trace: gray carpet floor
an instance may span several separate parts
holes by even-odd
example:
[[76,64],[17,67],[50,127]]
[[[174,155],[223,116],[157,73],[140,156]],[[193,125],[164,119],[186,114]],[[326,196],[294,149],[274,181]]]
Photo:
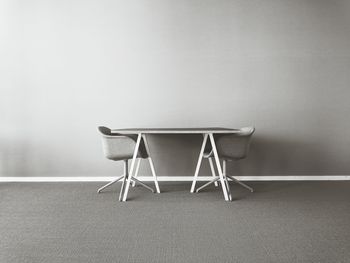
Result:
[[103,193],[97,195],[96,190],[102,183],[0,183],[0,263],[35,262],[85,262],[260,262],[350,262],[350,182],[257,182],[249,184],[257,190],[253,194],[236,185],[232,186],[234,202],[225,202],[219,189],[212,187],[199,194],[189,194],[190,183],[160,183],[162,194],[153,194],[141,187],[131,188],[129,202],[121,203],[116,200],[120,185],[115,185]]

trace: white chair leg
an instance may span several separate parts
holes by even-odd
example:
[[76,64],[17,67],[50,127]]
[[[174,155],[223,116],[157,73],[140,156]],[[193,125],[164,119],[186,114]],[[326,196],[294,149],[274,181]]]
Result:
[[97,193],[100,193],[102,190],[115,183],[122,179],[125,175],[123,175],[114,180],[101,187],[97,190]]
[[210,181],[205,184],[197,189],[196,191],[197,193],[201,190],[213,183],[216,183],[219,179],[220,181],[220,177],[217,176],[217,177]]
[[237,183],[246,188],[252,192],[254,192],[254,189],[242,182],[238,180],[231,176],[227,175],[227,177],[231,179],[233,181]]
[[[213,177],[216,178],[216,175],[214,166],[213,162],[212,157],[209,157],[208,159],[210,166],[211,172]],[[216,181],[215,180],[214,184],[217,188],[218,185],[218,182]]]
[[[226,170],[227,172],[226,160],[224,160],[223,163],[223,176],[225,181],[225,185],[228,191],[228,195],[229,201],[232,201],[232,197],[228,180],[227,181]],[[219,176],[215,176],[215,178],[209,182],[200,187],[196,190],[197,193],[201,190],[213,183],[217,183],[216,182],[221,179],[220,178]]]
[[143,183],[143,182],[139,180],[134,177],[133,176],[132,180],[135,181],[142,186],[146,188],[152,192],[154,193],[154,189],[153,189],[147,185]]
[[[139,158],[137,164],[135,172],[135,176],[132,178],[137,178],[139,170],[141,159],[142,158]],[[133,181],[132,183],[132,187],[135,187],[136,183],[136,181]]]

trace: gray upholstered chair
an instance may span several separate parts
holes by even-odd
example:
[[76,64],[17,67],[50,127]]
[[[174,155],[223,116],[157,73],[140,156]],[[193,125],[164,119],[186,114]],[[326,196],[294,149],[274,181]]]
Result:
[[[253,192],[253,188],[250,187],[232,176],[228,175],[226,167],[227,161],[237,161],[246,158],[249,151],[251,138],[255,130],[255,127],[245,127],[240,129],[238,133],[232,134],[217,135],[215,139],[216,143],[217,150],[219,158],[223,160],[223,176],[229,189],[228,178]],[[203,158],[208,158],[211,169],[212,174],[214,178],[209,182],[198,188],[195,192],[198,192],[209,185],[213,183],[217,186],[217,182],[220,178],[216,176],[213,161],[214,154],[210,142],[206,146]],[[232,197],[229,198],[232,199]]]
[[[124,161],[124,174],[112,181],[98,189],[98,194],[107,187],[123,179],[121,189],[119,197],[119,201],[123,200],[122,199],[125,183],[129,175],[128,160],[132,159],[136,143],[136,136],[130,135],[112,134],[110,129],[101,125],[98,129],[102,135],[102,140],[103,150],[106,158],[115,161]],[[143,139],[140,144],[140,148],[137,156],[138,160],[137,166],[136,168],[135,175],[130,179],[133,180],[133,187],[136,182],[153,192],[154,190],[136,178],[138,172],[141,159],[145,159],[149,157]]]

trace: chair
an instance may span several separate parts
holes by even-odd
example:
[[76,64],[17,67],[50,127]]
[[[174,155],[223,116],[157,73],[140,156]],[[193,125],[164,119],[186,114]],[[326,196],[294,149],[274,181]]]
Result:
[[[226,185],[229,191],[228,178],[246,188],[252,192],[255,191],[251,187],[238,180],[232,176],[227,174],[227,161],[237,161],[243,159],[247,156],[249,151],[251,138],[255,130],[255,127],[245,127],[240,129],[238,133],[232,134],[219,135],[215,136],[216,138],[216,145],[219,158],[223,160],[223,175]],[[203,156],[203,158],[208,159],[211,168],[211,172],[214,179],[200,187],[195,191],[198,192],[209,185],[213,183],[217,186],[217,181],[221,178],[218,176],[216,176],[213,161],[214,154],[210,143],[207,143]],[[229,199],[232,200],[230,193]]]
[[[121,190],[119,196],[119,201],[122,201],[123,194],[125,183],[129,175],[128,161],[133,158],[133,155],[136,143],[136,137],[133,135],[112,134],[110,129],[101,125],[98,129],[102,136],[102,140],[103,150],[106,158],[115,161],[124,161],[124,174],[112,181],[98,189],[97,192],[100,193],[104,189],[109,186],[123,179]],[[153,192],[154,190],[136,178],[139,168],[141,159],[145,159],[150,158],[146,148],[143,139],[140,144],[139,152],[137,156],[138,160],[136,168],[135,175],[131,179],[134,187],[136,182]],[[154,173],[154,178],[156,186],[158,185],[155,174]]]

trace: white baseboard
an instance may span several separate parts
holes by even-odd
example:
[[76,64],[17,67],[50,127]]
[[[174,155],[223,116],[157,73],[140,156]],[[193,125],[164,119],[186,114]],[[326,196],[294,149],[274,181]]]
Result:
[[[350,175],[326,175],[318,176],[296,175],[289,175],[287,176],[240,176],[234,177],[239,180],[246,181],[341,181],[350,180]],[[81,176],[69,177],[64,177],[0,177],[0,183],[3,182],[106,182],[111,181],[115,179],[115,177],[87,177]],[[158,176],[158,181],[166,181],[170,182],[179,181],[192,181],[194,177],[188,176]],[[142,181],[153,181],[153,176],[139,176],[138,178]],[[199,176],[197,181],[208,181],[213,178],[210,176]]]

